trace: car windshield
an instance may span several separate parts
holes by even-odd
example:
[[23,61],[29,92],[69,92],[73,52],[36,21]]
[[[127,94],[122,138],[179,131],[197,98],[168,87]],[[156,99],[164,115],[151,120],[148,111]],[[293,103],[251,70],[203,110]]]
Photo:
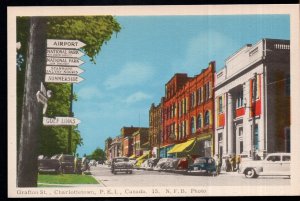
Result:
[[130,160],[127,158],[119,158],[115,159],[115,162],[128,162]]
[[64,156],[63,159],[65,161],[74,161],[74,156]]

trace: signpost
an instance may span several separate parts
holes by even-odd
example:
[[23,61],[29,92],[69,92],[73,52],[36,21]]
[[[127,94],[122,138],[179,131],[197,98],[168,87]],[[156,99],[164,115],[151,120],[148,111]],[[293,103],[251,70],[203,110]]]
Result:
[[80,120],[74,117],[57,117],[53,118],[43,117],[43,125],[48,126],[74,126],[80,123]]
[[78,75],[80,74],[85,71],[77,67],[72,67],[56,66],[46,66],[46,74],[52,74],[69,75]]
[[79,50],[69,49],[47,49],[47,57],[64,57],[79,58],[85,54]]
[[[73,95],[73,83],[78,83],[84,80],[84,79],[78,76],[78,75],[84,71],[78,67],[85,62],[79,59],[80,57],[84,55],[79,49],[85,45],[84,43],[78,40],[71,40],[51,39],[47,39],[47,40],[46,69],[45,82],[52,83],[71,83],[70,106],[69,113],[69,117],[57,117],[53,118],[43,117],[43,124],[46,126],[69,126],[68,141],[68,153],[72,155],[72,127],[70,127],[81,123],[78,119],[73,117],[72,107]],[[37,97],[41,95],[38,93]],[[41,99],[43,97],[38,97]]]
[[51,90],[49,90],[47,91],[43,83],[41,81],[41,85],[40,90],[36,93],[37,101],[43,104],[44,105],[43,110],[43,114],[45,114],[46,113],[48,98],[52,97],[51,96],[51,92],[52,94]]
[[71,66],[79,66],[84,63],[83,61],[77,58],[68,58],[56,57],[58,58],[54,57],[47,57],[46,59],[47,65],[54,65]]
[[74,49],[79,49],[84,46],[86,45],[86,44],[78,40],[69,40],[53,39],[47,39],[47,48],[57,48]]
[[45,82],[52,83],[78,83],[84,80],[84,79],[76,75],[56,75],[46,74],[45,77]]

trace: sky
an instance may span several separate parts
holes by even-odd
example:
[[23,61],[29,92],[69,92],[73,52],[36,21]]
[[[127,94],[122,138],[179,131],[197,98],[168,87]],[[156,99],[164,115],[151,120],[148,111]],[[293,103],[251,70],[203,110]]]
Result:
[[186,73],[191,77],[200,73],[202,69],[206,68],[210,61],[216,61],[216,72],[223,68],[226,59],[231,55],[247,44],[254,44],[263,38],[290,39],[290,23],[288,15],[240,15],[232,16],[116,16],[116,20],[120,23],[122,29],[118,34],[114,34],[108,43],[102,46],[101,51],[96,58],[96,64],[91,63],[87,56],[81,58],[86,62],[80,67],[85,71],[80,76],[85,80],[74,85],[74,91],[78,96],[78,100],[73,103],[74,116],[82,121],[78,126],[84,145],[77,148],[78,155],[90,154],[98,147],[104,150],[105,146],[105,139],[119,135],[122,127],[126,126],[149,127],[149,109],[153,102],[156,106],[164,95],[165,85],[175,73]]

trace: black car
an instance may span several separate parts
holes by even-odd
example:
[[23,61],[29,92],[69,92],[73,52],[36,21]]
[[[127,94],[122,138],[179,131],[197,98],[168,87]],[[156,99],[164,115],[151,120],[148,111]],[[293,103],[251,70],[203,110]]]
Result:
[[203,173],[209,175],[213,175],[217,174],[217,170],[215,160],[211,157],[199,157],[195,159],[193,164],[188,167],[188,172],[192,172]]
[[56,173],[58,174],[62,172],[61,167],[61,165],[59,159],[59,155],[55,155],[50,158],[44,157],[43,156],[38,158],[38,172],[41,173],[49,173],[51,172]]
[[73,155],[61,154],[59,158],[61,166],[62,173],[75,173],[75,157]]

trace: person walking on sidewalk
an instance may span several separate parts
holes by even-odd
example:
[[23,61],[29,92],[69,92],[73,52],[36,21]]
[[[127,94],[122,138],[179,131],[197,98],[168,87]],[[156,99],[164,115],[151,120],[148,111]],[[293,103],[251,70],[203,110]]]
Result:
[[215,154],[214,160],[215,160],[217,174],[221,173],[220,172],[221,166],[221,160],[218,154]]
[[238,173],[240,166],[241,160],[241,156],[239,155],[237,155],[236,158],[236,170]]

